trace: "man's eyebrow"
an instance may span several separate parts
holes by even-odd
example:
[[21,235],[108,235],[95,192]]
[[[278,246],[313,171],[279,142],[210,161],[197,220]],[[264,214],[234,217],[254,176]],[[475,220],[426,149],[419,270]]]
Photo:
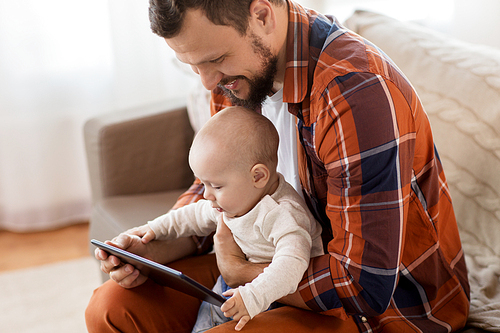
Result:
[[212,63],[217,61],[226,56],[225,54],[219,56],[213,55],[208,56],[201,60],[195,63],[190,63],[182,61],[178,56],[177,58],[178,60],[183,63],[193,66],[198,66],[207,63]]

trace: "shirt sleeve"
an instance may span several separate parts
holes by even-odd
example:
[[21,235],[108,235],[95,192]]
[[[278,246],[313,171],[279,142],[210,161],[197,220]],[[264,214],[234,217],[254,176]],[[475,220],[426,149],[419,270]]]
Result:
[[[198,200],[203,199],[204,185],[198,180],[200,179],[195,179],[194,183],[192,184],[190,188],[179,197],[176,203],[173,207],[173,210],[198,201]],[[205,254],[211,251],[213,244],[213,234],[207,236],[191,236],[197,248],[196,253],[198,255]]]
[[348,314],[364,314],[368,316],[375,316],[385,312],[389,304],[397,282],[403,244],[403,232],[406,225],[415,141],[415,128],[411,110],[412,98],[411,92],[402,92],[391,81],[370,73],[356,73],[332,81],[318,102],[318,118],[313,130],[315,149],[318,165],[322,165],[326,183],[322,189],[316,184],[316,195],[328,218],[333,239],[328,243],[328,254],[312,259],[299,288],[304,301],[314,311],[346,319]]
[[251,318],[265,310],[275,301],[297,290],[298,285],[309,263],[312,241],[308,222],[310,217],[300,208],[285,204],[284,207],[276,207],[269,210],[263,223],[253,227],[260,229],[264,238],[275,246],[275,251],[270,264],[260,275],[251,282],[239,287],[240,293]]
[[214,232],[217,226],[216,217],[213,213],[213,210],[209,201],[205,200],[200,200],[195,203],[190,204],[171,211],[147,223],[155,233],[156,239],[173,239],[181,237],[196,236],[207,236]]

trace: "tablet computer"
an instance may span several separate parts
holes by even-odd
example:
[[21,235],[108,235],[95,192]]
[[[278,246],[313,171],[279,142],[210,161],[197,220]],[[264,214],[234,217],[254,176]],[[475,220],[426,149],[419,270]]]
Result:
[[207,288],[191,278],[178,271],[135,254],[108,244],[92,239],[91,243],[106,252],[119,258],[124,262],[132,265],[138,269],[143,275],[147,276],[157,283],[163,286],[169,287],[220,307],[227,299]]

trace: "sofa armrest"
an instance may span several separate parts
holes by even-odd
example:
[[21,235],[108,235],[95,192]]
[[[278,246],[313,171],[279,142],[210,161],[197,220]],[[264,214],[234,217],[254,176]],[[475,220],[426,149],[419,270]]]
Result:
[[91,119],[86,122],[84,128],[84,135],[91,188],[92,192],[92,199],[94,203],[106,197],[176,190],[189,187],[194,178],[188,164],[188,152],[194,134],[188,118],[185,101],[177,100],[171,100],[144,107],[102,115]]

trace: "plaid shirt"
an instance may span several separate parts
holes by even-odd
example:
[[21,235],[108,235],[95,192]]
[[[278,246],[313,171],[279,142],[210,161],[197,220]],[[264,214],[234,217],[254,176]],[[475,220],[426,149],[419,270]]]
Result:
[[[405,77],[386,55],[374,45],[342,27],[334,18],[323,16],[289,1],[289,24],[283,101],[288,103],[289,111],[296,116],[299,141],[298,154],[300,179],[308,205],[322,225],[326,254],[312,259],[308,270],[299,286],[300,294],[312,310],[344,319],[352,315],[361,332],[450,332],[465,326],[469,308],[469,288],[465,262],[449,192],[441,163],[433,142],[430,124],[416,93]],[[231,105],[217,88],[212,94],[212,113]],[[198,183],[181,198],[180,204],[195,200],[204,192]]]

